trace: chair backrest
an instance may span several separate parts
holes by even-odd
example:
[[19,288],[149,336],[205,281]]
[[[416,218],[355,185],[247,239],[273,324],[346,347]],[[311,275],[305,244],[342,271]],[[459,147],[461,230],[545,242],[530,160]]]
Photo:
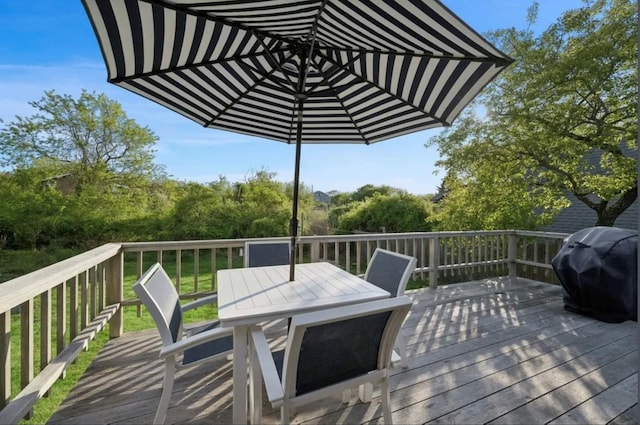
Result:
[[270,241],[254,241],[245,243],[244,258],[244,263],[245,267],[254,267],[280,265],[288,265],[290,262],[290,242]]
[[397,253],[383,249],[377,248],[374,252],[367,267],[364,277],[365,280],[377,286],[390,292],[392,297],[403,295],[409,279],[417,264],[417,259],[413,257]]
[[345,381],[369,375],[373,371],[382,371],[389,366],[394,343],[400,327],[412,304],[408,297],[404,296],[294,316],[292,320],[285,355],[283,370],[283,380],[285,397],[292,398]]
[[183,320],[181,306],[178,294],[170,278],[160,264],[156,263],[149,268],[143,275],[133,286],[133,290],[150,313],[158,329],[163,345],[168,345],[174,343],[181,338],[183,330]]

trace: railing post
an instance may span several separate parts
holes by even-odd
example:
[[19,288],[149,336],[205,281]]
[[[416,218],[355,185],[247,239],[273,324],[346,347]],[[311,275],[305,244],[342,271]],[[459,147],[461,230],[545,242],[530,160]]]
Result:
[[518,240],[517,236],[515,232],[511,232],[509,235],[508,252],[508,259],[509,277],[517,277],[517,250]]
[[310,244],[310,250],[311,262],[318,262],[319,260],[319,249],[320,247],[319,242],[315,241]]
[[439,244],[439,240],[438,236],[434,235],[429,239],[429,285],[431,289],[435,289],[437,286],[440,259]]
[[[107,271],[106,299],[107,305],[109,305],[121,302],[123,297],[123,282],[124,278],[123,261],[123,253],[121,252],[108,260]],[[121,336],[123,332],[123,309],[121,305],[120,308],[113,315],[109,323],[109,334],[110,338],[116,338]]]

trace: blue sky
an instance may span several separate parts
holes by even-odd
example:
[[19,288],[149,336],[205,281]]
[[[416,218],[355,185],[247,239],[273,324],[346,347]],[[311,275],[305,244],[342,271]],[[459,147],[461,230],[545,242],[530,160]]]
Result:
[[[80,0],[2,0],[0,6],[0,118],[7,122],[13,121],[16,115],[26,117],[34,113],[28,102],[40,99],[46,90],[54,90],[59,94],[79,95],[82,89],[102,93],[122,104],[127,115],[141,125],[149,127],[159,138],[156,148],[156,162],[165,166],[168,173],[177,180],[207,182],[226,176],[232,182],[241,181],[256,171],[265,170],[276,173],[279,181],[293,181],[294,146],[233,133],[203,128],[182,116],[141,97],[106,82],[106,71],[98,45]],[[434,166],[439,154],[435,148],[424,148],[425,141],[442,130],[433,129],[371,145],[306,145],[302,146],[301,181],[315,190],[353,191],[365,184],[388,185],[404,189],[414,194],[434,193],[444,174]],[[526,11],[533,0],[443,0],[444,4],[480,33],[507,27],[526,28]],[[539,18],[534,30],[541,31],[558,19],[564,10],[580,7],[583,0],[539,0]]]

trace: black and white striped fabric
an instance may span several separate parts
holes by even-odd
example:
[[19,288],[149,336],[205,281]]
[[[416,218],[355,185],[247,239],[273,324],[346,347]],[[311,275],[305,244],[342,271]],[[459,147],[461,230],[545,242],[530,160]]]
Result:
[[301,143],[373,143],[412,132],[450,124],[461,111],[511,60],[468,26],[437,0],[306,0],[300,1],[278,0],[216,1],[194,0],[158,1],[146,0],[82,0],[98,39],[108,71],[109,81],[167,107],[202,125],[289,143],[296,143],[298,100],[303,103]]

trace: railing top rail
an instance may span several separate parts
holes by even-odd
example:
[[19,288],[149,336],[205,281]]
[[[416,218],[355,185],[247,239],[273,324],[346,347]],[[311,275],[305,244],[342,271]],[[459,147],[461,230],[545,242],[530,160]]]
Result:
[[117,255],[120,250],[120,244],[109,243],[43,268],[0,284],[0,313],[7,311],[75,276]]
[[243,247],[245,242],[255,240],[268,241],[289,240],[289,237],[275,237],[271,238],[255,238],[233,239],[198,240],[176,241],[131,242],[121,242],[122,252],[154,251],[160,249],[168,250],[177,249],[205,249],[216,248],[239,247]]
[[529,236],[541,238],[556,239],[563,239],[571,235],[567,233],[548,232],[536,231],[519,230],[515,230],[515,234],[519,236]]
[[[484,231],[460,231],[438,232],[418,232],[396,233],[366,233],[339,235],[300,236],[299,240],[304,243],[321,242],[360,241],[377,240],[414,239],[441,237],[476,236],[485,236],[494,235],[513,234],[514,230],[494,230]],[[282,240],[288,240],[290,237],[275,237],[271,238],[252,238],[230,239],[175,241],[133,242],[121,242],[123,252],[153,251],[160,248],[169,250],[172,249],[193,249],[198,248],[203,249],[237,247],[243,247],[245,242],[258,239],[264,241],[271,240],[275,241]]]
[[349,240],[354,241],[379,240],[410,239],[425,239],[437,237],[476,236],[481,236],[498,235],[512,233],[512,231],[498,230],[493,230],[489,231],[460,231],[438,232],[418,232],[396,233],[365,233],[342,235],[304,236],[299,239],[306,242],[316,241],[320,242],[329,241]]

